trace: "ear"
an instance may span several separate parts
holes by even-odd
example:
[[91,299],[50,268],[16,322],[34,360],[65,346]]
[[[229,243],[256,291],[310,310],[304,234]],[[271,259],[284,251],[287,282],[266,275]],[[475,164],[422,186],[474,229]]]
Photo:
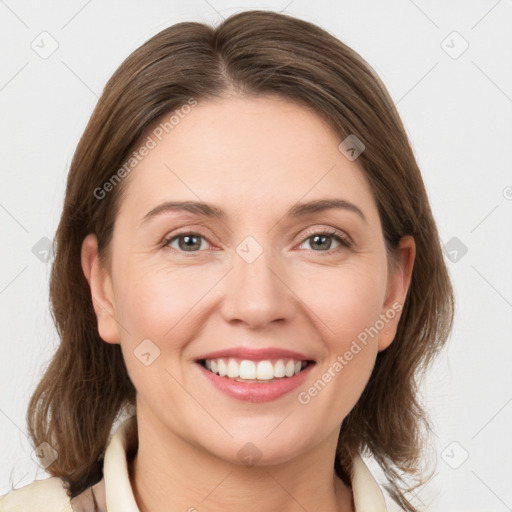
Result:
[[396,264],[389,272],[386,292],[386,296],[381,314],[381,318],[384,323],[384,328],[380,331],[378,339],[378,350],[380,352],[388,348],[394,339],[396,334],[397,328],[410,284],[416,251],[415,241],[412,236],[408,235],[401,238],[396,251]]
[[88,234],[82,243],[81,256],[82,269],[90,287],[92,301],[98,324],[98,332],[101,338],[105,341],[113,344],[120,343],[118,324],[115,317],[115,304],[111,278],[108,271],[102,266],[99,258],[97,238],[95,234]]

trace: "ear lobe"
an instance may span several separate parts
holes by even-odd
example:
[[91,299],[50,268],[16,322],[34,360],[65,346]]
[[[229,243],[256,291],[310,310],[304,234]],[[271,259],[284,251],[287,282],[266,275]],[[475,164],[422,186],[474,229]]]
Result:
[[405,302],[411,281],[416,252],[416,245],[413,237],[409,235],[403,237],[399,242],[396,251],[396,265],[389,273],[385,300],[381,314],[384,324],[384,328],[380,331],[378,339],[378,348],[380,352],[389,347],[395,337],[403,306]]
[[105,341],[113,344],[120,343],[119,332],[115,315],[115,304],[111,278],[108,272],[101,264],[98,253],[98,245],[96,235],[91,233],[87,235],[82,244],[81,253],[81,263],[84,274],[89,284],[91,295],[92,304],[97,317],[98,331],[101,338]]

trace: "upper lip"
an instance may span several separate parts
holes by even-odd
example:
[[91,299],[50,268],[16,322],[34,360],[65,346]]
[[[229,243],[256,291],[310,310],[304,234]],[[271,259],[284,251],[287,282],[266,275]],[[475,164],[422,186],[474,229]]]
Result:
[[208,359],[213,359],[228,358],[230,357],[257,361],[275,359],[292,359],[302,361],[313,361],[313,359],[299,352],[278,348],[264,348],[234,347],[233,348],[223,349],[204,354],[197,358],[197,361]]

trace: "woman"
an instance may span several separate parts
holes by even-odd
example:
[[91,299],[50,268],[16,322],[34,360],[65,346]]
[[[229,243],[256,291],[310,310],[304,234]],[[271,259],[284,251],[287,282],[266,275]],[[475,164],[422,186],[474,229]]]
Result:
[[68,178],[65,203],[57,233],[50,289],[52,311],[62,342],[28,406],[29,432],[50,477],[9,493],[0,502],[0,510],[148,511],[161,510],[269,510],[385,511],[384,496],[360,455],[372,455],[386,474],[390,496],[406,511],[417,510],[406,496],[405,478],[412,475],[421,483],[422,444],[430,426],[417,397],[417,379],[445,343],[453,321],[453,294],[422,178],[402,124],[386,89],[367,63],[346,45],[315,25],[275,12],[247,11],[232,16],[216,28],[197,23],[180,23],[160,32],[131,54],[108,82],[75,153]]

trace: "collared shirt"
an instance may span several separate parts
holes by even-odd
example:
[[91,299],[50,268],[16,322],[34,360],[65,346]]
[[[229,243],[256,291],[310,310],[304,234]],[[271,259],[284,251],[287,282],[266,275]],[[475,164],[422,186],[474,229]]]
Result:
[[[131,417],[122,423],[110,441],[106,450],[103,465],[103,478],[96,484],[90,487],[78,496],[70,500],[65,490],[63,482],[59,477],[52,477],[41,480],[37,480],[19,489],[14,490],[0,498],[0,512],[140,512],[136,503],[131,486],[128,467],[129,438],[127,434],[127,429],[131,421],[136,421],[135,417]],[[360,456],[356,456],[353,462],[353,473],[351,482],[356,512],[386,512],[386,505],[381,489],[363,460]]]

